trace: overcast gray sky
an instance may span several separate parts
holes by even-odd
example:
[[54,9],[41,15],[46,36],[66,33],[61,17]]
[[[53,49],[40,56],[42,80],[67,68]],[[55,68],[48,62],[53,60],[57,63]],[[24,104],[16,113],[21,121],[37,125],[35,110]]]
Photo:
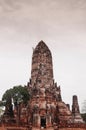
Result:
[[82,102],[86,99],[86,63],[86,0],[0,0],[0,99],[5,91],[15,85],[26,85],[29,80],[31,72],[31,65],[32,47],[36,46],[40,40],[43,40],[49,47],[52,53],[53,58],[54,78],[58,85],[61,85],[62,95],[63,100],[67,103],[72,103],[72,95],[76,94],[78,96],[79,100],[80,106],[82,106]]

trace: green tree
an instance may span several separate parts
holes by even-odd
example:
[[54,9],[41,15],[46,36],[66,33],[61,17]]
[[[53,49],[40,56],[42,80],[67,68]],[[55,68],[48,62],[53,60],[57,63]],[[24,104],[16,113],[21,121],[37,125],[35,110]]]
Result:
[[81,114],[82,117],[85,123],[86,123],[86,113]]
[[86,101],[85,99],[82,105],[82,114],[81,115],[84,121],[86,122]]
[[86,101],[85,99],[82,105],[82,113],[86,113]]
[[6,104],[4,105],[9,104],[9,100],[12,99],[13,99],[13,101],[16,107],[16,105],[20,102],[24,102],[22,103],[27,104],[28,101],[30,97],[30,95],[26,87],[24,87],[20,85],[19,86],[15,86],[12,88],[8,90],[4,93],[2,97],[2,101],[6,102],[4,103]]

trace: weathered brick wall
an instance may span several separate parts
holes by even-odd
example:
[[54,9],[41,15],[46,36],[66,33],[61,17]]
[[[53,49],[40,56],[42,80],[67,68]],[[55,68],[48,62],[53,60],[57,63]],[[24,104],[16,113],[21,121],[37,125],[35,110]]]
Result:
[[41,41],[36,47],[33,53],[32,60],[32,66],[31,77],[32,83],[33,85],[36,81],[41,85],[43,85],[45,82],[45,84],[49,82],[50,83],[52,81],[53,77],[53,68],[52,61],[52,57],[51,53],[49,49],[43,41]]
[[86,130],[86,128],[61,128],[58,130]]

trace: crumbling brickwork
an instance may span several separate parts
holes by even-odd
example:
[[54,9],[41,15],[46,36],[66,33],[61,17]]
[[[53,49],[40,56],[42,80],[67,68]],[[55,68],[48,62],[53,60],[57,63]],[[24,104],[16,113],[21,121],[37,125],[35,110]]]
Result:
[[[56,127],[57,130],[62,128],[73,127],[71,128],[79,127],[81,128],[83,126],[83,121],[80,114],[78,100],[76,95],[73,96],[73,100],[72,111],[70,109],[70,105],[63,102],[61,95],[61,90],[60,86],[56,85],[58,84],[54,82],[53,71],[52,55],[51,52],[47,46],[43,41],[40,41],[36,47],[33,52],[32,59],[32,63],[31,78],[26,87],[31,96],[30,100],[27,105],[22,104],[21,103],[19,108],[18,106],[18,111],[14,110],[15,119],[17,124],[21,123],[21,125],[27,125],[30,127],[27,129],[31,129],[32,128],[36,130],[36,129],[45,128],[45,129],[52,128],[52,130],[54,130]],[[81,122],[82,124],[80,124]]]
[[[76,117],[74,116],[77,112],[78,110],[78,114],[79,120],[76,121],[83,122],[83,121],[80,115],[78,101],[77,103],[77,99],[73,100],[72,112],[70,109],[69,105],[66,105],[62,100],[61,95],[61,91],[60,86],[57,86],[57,83],[54,82],[53,71],[52,56],[51,52],[47,46],[43,41],[40,41],[36,47],[33,52],[32,60],[32,64],[31,77],[30,81],[27,87],[28,87],[28,91],[30,91],[32,95],[30,102],[30,110],[31,108],[30,118],[29,118],[31,122],[34,127],[48,127],[46,128],[56,125],[54,124],[69,123],[74,123],[76,119],[75,119]],[[78,109],[77,110],[77,111],[74,110]],[[75,100],[75,104],[74,102]]]

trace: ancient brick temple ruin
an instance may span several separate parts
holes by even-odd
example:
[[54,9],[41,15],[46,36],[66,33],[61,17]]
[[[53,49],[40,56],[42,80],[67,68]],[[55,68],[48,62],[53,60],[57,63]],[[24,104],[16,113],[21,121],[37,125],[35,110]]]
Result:
[[[30,125],[33,127],[31,128],[35,130],[38,128],[46,129],[52,127],[50,128],[54,128],[54,126],[60,127],[60,124],[64,126],[63,124],[76,124],[83,123],[82,117],[81,117],[79,108],[77,96],[75,94],[73,97],[72,110],[70,110],[70,106],[63,101],[61,95],[61,91],[60,86],[57,86],[57,83],[54,82],[53,71],[52,55],[51,52],[47,46],[43,41],[40,41],[36,47],[33,52],[32,61],[32,67],[31,74],[31,78],[26,87],[31,95],[31,98],[27,105],[28,106],[22,106],[19,111],[20,111],[19,121],[22,124],[26,123],[24,124]],[[15,118],[18,122],[18,119],[16,115]]]
[[35,49],[34,48],[32,59],[32,65],[31,76],[30,83],[29,81],[27,88],[28,86],[28,91],[30,91],[32,95],[32,97],[30,103],[30,107],[29,120],[27,121],[31,122],[34,127],[49,127],[54,125],[55,124],[62,122],[83,122],[83,121],[80,114],[78,102],[77,96],[73,96],[73,100],[72,111],[70,109],[69,105],[65,104],[62,100],[60,86],[57,86],[57,83],[54,82],[53,71],[52,56],[51,52],[47,46],[42,40],[41,42],[39,42]]

